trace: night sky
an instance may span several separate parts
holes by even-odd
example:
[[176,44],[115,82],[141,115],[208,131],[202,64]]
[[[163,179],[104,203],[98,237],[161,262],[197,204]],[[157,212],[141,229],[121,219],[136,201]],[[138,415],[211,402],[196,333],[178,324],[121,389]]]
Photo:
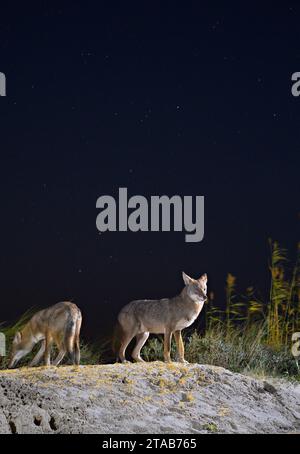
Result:
[[[295,2],[282,2],[280,7],[267,1],[228,7],[228,2],[211,7],[201,2],[120,2],[65,2],[58,8],[43,0],[39,6],[0,6],[0,71],[6,74],[8,96],[0,98],[1,203],[0,320],[12,321],[30,307],[46,307],[59,301],[71,299],[79,305],[84,315],[83,335],[93,339],[110,334],[118,310],[131,299],[174,296],[183,286],[181,270],[197,278],[207,271],[209,288],[215,291],[217,302],[222,305],[226,273],[236,274],[240,292],[252,284],[265,293],[268,283],[268,237],[277,239],[292,252],[299,238],[300,99],[291,95],[291,75],[300,70],[300,5]],[[100,235],[96,228],[96,199],[102,195],[117,195],[119,187],[127,187],[130,195],[205,195],[205,237],[201,243],[185,243],[183,233],[107,233]]]

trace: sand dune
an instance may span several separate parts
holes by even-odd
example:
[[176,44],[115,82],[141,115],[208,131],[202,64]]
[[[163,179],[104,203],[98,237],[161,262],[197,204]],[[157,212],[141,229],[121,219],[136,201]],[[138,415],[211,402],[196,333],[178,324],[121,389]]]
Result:
[[300,432],[300,386],[283,380],[261,380],[230,372],[222,368],[205,365],[184,365],[176,363],[168,365],[158,362],[144,364],[124,364],[73,367],[22,369],[0,372],[0,433],[97,433],[101,434],[128,433],[170,434],[217,433],[291,433]]

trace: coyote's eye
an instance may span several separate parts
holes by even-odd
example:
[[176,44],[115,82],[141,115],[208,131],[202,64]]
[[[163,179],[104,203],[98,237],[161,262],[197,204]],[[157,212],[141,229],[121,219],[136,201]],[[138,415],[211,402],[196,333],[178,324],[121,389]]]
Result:
[[199,284],[198,287],[199,291],[205,295],[206,295],[207,291],[207,287],[204,283],[204,286],[203,284]]

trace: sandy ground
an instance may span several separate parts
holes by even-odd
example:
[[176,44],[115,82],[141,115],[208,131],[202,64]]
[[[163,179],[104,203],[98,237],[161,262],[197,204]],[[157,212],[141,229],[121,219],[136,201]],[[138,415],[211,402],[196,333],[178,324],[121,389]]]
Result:
[[0,371],[0,433],[97,433],[102,434],[131,433],[168,434],[225,433],[291,433],[300,432],[300,386],[284,381],[258,380],[217,367],[196,364],[184,365],[176,363],[168,364],[155,362],[146,364],[123,364],[73,367],[21,369],[10,371]]

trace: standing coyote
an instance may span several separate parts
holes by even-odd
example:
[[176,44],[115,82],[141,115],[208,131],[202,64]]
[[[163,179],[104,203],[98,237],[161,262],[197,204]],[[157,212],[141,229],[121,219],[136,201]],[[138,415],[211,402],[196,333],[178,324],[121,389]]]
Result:
[[9,364],[9,368],[15,367],[22,357],[30,353],[35,345],[42,340],[41,348],[31,362],[30,367],[37,365],[44,355],[45,365],[50,366],[51,345],[55,343],[58,348],[59,352],[53,363],[56,367],[61,362],[67,352],[71,355],[73,364],[79,365],[80,361],[80,349],[79,340],[82,318],[79,308],[74,304],[70,302],[60,302],[46,309],[36,313],[20,332],[17,332],[14,338],[12,346],[11,359]]
[[201,312],[203,305],[207,298],[207,275],[203,274],[198,280],[192,279],[183,272],[182,274],[185,286],[180,295],[170,299],[152,300],[141,300],[133,301],[126,305],[121,311],[118,316],[118,321],[116,326],[113,347],[114,351],[122,362],[126,362],[125,355],[126,349],[133,338],[136,337],[136,345],[132,353],[132,358],[136,361],[143,361],[140,354],[142,348],[148,338],[150,333],[160,334],[164,334],[164,359],[167,363],[171,361],[170,353],[172,334],[174,334],[177,346],[178,356],[180,362],[186,362],[184,358],[184,346],[181,334],[181,330],[191,325]]

